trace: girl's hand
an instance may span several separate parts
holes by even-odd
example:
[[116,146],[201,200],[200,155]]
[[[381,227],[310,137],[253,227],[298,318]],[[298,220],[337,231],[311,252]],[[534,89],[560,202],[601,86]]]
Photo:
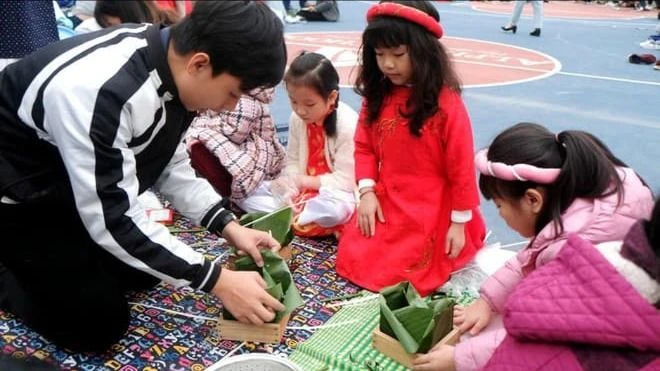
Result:
[[454,306],[454,325],[458,327],[462,334],[463,333],[469,330],[471,335],[476,335],[489,324],[492,316],[492,311],[488,303],[482,299],[478,299],[467,307],[459,306]]
[[384,223],[385,221],[383,213],[376,194],[372,191],[367,191],[361,195],[358,211],[357,222],[362,235],[366,237],[371,237],[375,235],[376,221],[376,216],[379,222]]
[[270,187],[271,193],[280,199],[283,203],[288,204],[292,202],[290,201],[300,193],[300,189],[298,185],[300,182],[297,180],[297,176],[292,176],[284,175],[274,180],[270,183]]
[[465,245],[465,238],[464,223],[451,223],[446,236],[446,248],[445,252],[451,259],[455,259],[461,252]]
[[443,344],[437,344],[426,354],[422,354],[416,357],[413,361],[413,370],[418,371],[451,371],[455,370],[454,353],[454,346]]
[[321,186],[320,176],[298,175],[293,178],[294,183],[299,191],[304,190],[319,190]]

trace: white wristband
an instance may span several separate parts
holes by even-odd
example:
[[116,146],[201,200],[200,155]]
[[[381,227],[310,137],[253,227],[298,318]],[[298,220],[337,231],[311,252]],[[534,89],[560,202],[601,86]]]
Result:
[[472,219],[472,210],[466,210],[462,211],[452,210],[451,215],[451,221],[454,223],[466,223]]

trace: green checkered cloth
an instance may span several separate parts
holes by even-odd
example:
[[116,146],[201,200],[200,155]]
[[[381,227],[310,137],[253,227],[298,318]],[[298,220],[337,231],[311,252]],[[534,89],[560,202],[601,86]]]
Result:
[[[295,351],[288,358],[304,370],[317,371],[367,370],[392,371],[407,370],[404,366],[379,352],[372,347],[372,333],[379,323],[379,308],[378,301],[375,296],[370,300],[364,301],[363,297],[349,301],[357,304],[348,304],[341,309],[309,339],[299,345]],[[466,305],[476,298],[465,291],[456,296],[458,304]]]
[[379,322],[379,308],[378,301],[374,295],[374,299],[352,305],[347,305],[339,311],[320,329],[310,338],[298,346],[289,359],[305,370],[316,371],[365,370],[406,370],[406,368],[372,348],[372,333]]

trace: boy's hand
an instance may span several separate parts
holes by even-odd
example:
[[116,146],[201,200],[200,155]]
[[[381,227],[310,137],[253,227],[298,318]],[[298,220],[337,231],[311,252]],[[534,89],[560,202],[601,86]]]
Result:
[[458,327],[462,334],[463,333],[469,330],[471,335],[476,335],[489,324],[492,316],[492,311],[488,303],[482,299],[478,299],[467,307],[459,306],[454,306],[454,325]]
[[445,252],[449,258],[454,259],[460,254],[465,245],[465,236],[464,223],[451,223],[446,236],[446,247]]
[[227,269],[223,269],[216,284],[212,290],[213,294],[221,300],[224,307],[240,322],[249,323],[259,325],[273,320],[276,312],[284,309],[284,305],[277,300],[265,291],[266,283],[257,272],[238,272]]
[[269,233],[244,227],[233,221],[226,225],[222,232],[222,235],[229,243],[237,248],[238,252],[243,252],[249,254],[254,260],[259,267],[263,267],[263,259],[259,250],[266,248],[276,252],[280,249],[280,245]]
[[384,223],[385,221],[383,213],[376,194],[372,191],[367,191],[361,195],[358,210],[357,220],[358,226],[363,236],[367,237],[371,237],[375,235],[376,221],[376,216],[379,222]]

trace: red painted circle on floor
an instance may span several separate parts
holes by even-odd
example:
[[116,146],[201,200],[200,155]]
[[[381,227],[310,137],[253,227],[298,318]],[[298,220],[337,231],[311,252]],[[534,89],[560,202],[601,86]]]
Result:
[[[559,71],[561,64],[551,56],[532,50],[505,44],[469,39],[449,37],[444,37],[441,41],[448,49],[457,68],[458,72],[465,87],[477,87],[518,83],[547,77]],[[361,31],[344,32],[292,33],[286,34],[289,62],[304,50],[321,53],[330,59],[339,72],[341,86],[352,86],[357,72],[357,52],[361,42]]]
[[[567,1],[552,1],[543,5],[543,17],[549,17],[579,19],[628,19],[653,18],[657,16],[656,11],[647,11],[641,12],[637,11],[633,8],[615,7],[603,4],[595,4],[597,3],[586,4],[581,2]],[[513,2],[492,1],[484,2],[473,2],[471,4],[472,9],[485,12],[501,14],[511,14],[514,6]],[[523,8],[523,15],[531,17],[533,13],[531,4],[526,4]]]

